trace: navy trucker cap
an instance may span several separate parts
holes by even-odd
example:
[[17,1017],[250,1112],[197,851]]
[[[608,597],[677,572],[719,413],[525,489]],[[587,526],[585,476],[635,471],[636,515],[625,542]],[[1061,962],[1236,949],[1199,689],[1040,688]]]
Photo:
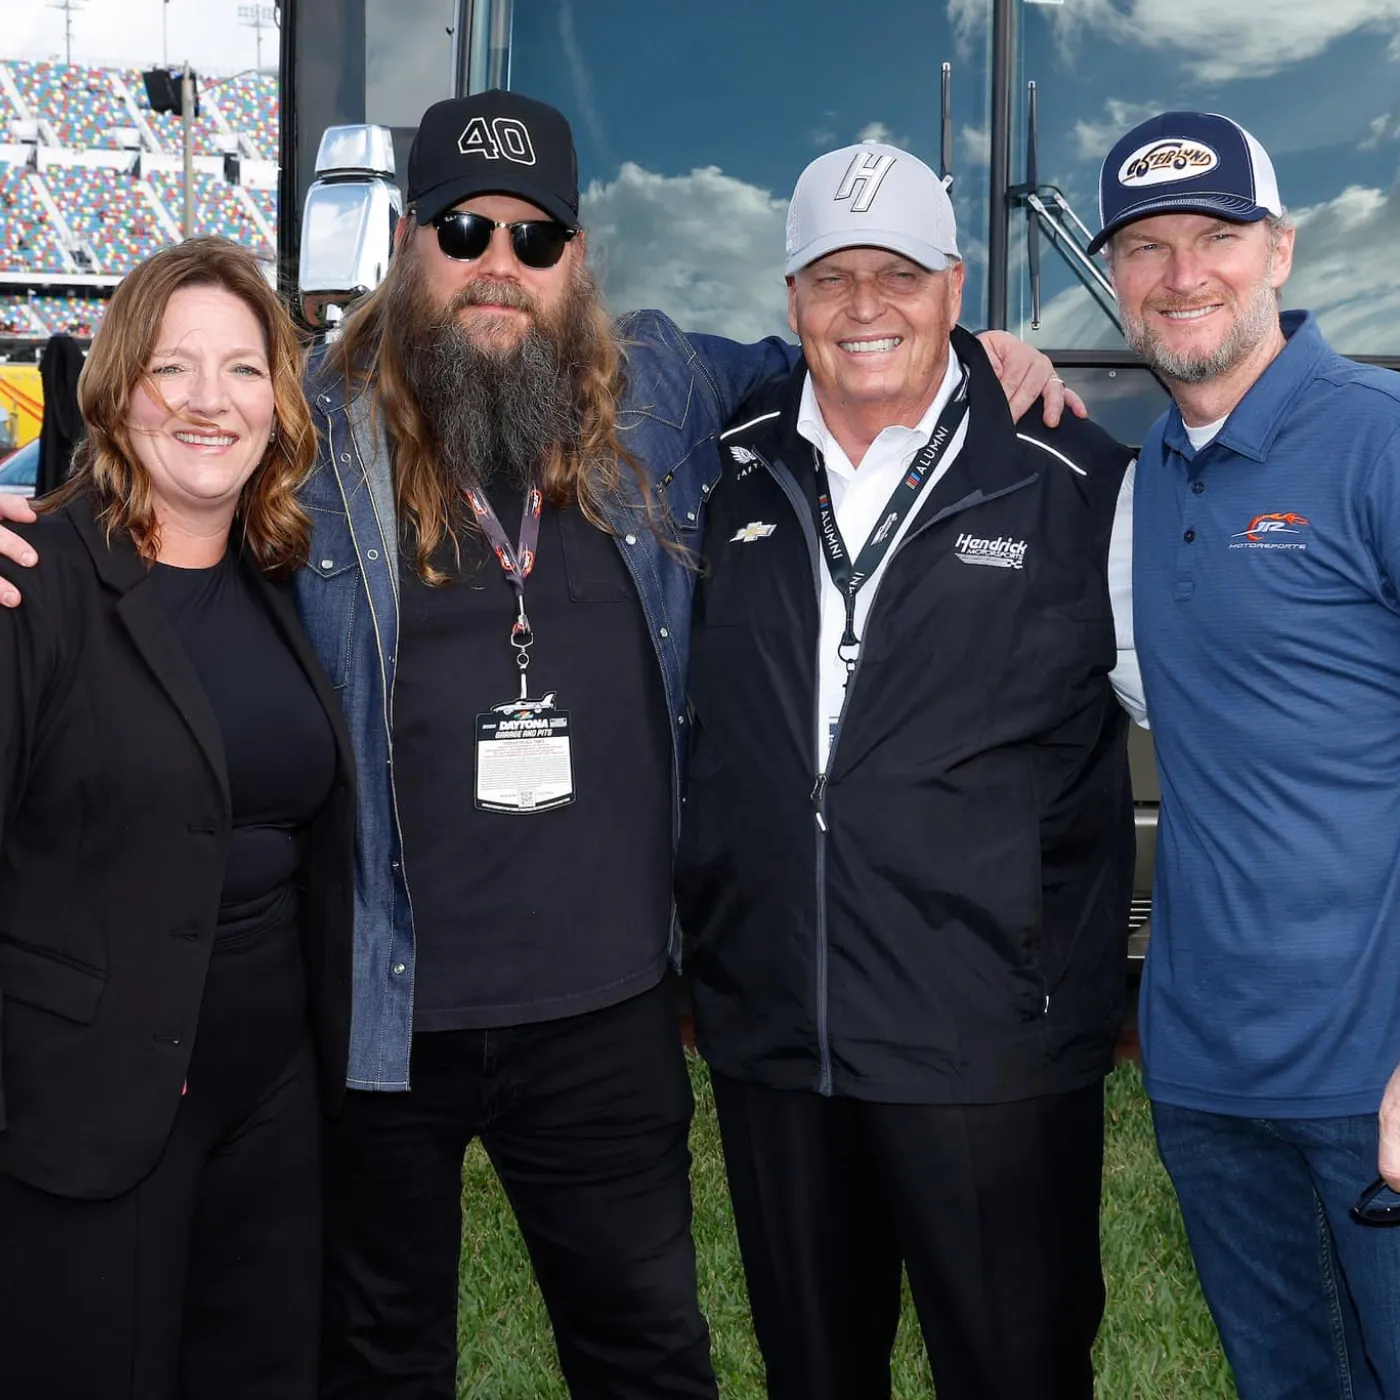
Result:
[[1117,230],[1138,220],[1165,212],[1210,214],[1237,223],[1257,222],[1269,215],[1281,216],[1282,208],[1274,167],[1263,147],[1246,129],[1223,115],[1190,111],[1175,111],[1156,116],[1133,128],[1115,144],[1102,165],[1099,185],[1100,231],[1089,245],[1089,253],[1097,252]]

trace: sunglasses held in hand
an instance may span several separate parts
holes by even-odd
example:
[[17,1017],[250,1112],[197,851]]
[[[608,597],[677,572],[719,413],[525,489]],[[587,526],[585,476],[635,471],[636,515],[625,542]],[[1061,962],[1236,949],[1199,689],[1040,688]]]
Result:
[[495,221],[475,212],[451,211],[438,216],[431,221],[437,233],[439,248],[445,256],[454,260],[473,261],[485,254],[497,228],[508,230],[514,256],[524,267],[540,270],[555,266],[578,230],[549,219],[509,222]]
[[1390,1188],[1384,1178],[1379,1177],[1361,1193],[1357,1201],[1349,1210],[1350,1217],[1357,1223],[1370,1226],[1391,1226],[1400,1225],[1400,1195]]

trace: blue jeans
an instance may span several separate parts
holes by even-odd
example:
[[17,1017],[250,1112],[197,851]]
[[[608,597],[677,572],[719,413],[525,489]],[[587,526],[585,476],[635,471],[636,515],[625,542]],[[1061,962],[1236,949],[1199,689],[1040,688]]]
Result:
[[1201,1112],[1153,1102],[1158,1148],[1176,1189],[1200,1280],[1244,1400],[1400,1400],[1400,1229],[1358,1225],[1347,1210],[1377,1174],[1378,1127],[1375,1115],[1314,1119],[1256,1119]]

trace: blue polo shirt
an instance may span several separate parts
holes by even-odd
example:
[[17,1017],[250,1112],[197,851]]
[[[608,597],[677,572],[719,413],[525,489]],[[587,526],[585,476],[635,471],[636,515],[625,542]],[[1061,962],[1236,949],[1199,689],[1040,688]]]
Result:
[[1195,453],[1175,406],[1148,434],[1137,469],[1134,528],[1134,630],[1163,788],[1151,938],[1142,991],[1141,1032],[1148,1093],[1165,1103],[1227,1114],[1318,1118],[1373,1112],[1400,1057],[1400,412],[1400,375],[1346,361],[1324,342],[1310,314],[1284,314],[1286,347],[1249,391],[1211,443]]

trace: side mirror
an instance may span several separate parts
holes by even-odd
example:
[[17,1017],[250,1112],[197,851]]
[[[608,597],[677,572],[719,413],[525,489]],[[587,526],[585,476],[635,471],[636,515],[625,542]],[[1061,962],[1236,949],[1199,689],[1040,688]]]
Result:
[[395,231],[403,212],[402,194],[392,182],[395,170],[390,128],[376,124],[329,127],[322,136],[316,162],[316,177],[304,204],[299,274],[299,296],[303,316],[310,325],[321,330],[334,328],[354,299],[368,292],[384,278],[390,260]]

